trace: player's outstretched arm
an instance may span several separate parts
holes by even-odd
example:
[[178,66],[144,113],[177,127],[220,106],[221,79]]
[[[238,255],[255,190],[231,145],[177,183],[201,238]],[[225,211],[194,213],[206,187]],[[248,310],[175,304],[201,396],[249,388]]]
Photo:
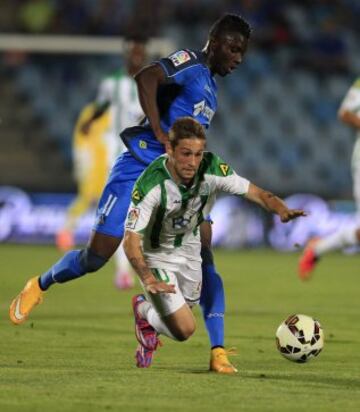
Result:
[[86,135],[89,133],[93,122],[104,114],[108,109],[110,105],[110,101],[108,101],[103,104],[96,106],[90,118],[83,123],[80,127],[83,134]]
[[163,293],[175,293],[175,286],[171,284],[168,284],[162,281],[158,281],[155,277],[146,263],[143,254],[141,244],[141,238],[139,234],[128,230],[125,231],[124,241],[123,245],[125,253],[128,259],[136,272],[140,278],[147,292],[154,294]]
[[153,64],[144,68],[139,72],[134,77],[137,84],[139,100],[142,108],[149,121],[157,140],[164,144],[168,141],[168,137],[161,127],[160,120],[160,116],[157,104],[157,92],[160,85],[166,83],[165,73],[159,64]]
[[251,183],[250,184],[249,189],[245,197],[253,202],[258,204],[268,211],[279,215],[280,219],[284,223],[297,218],[301,216],[306,216],[306,214],[303,210],[299,209],[289,209],[283,200],[278,197],[270,192],[262,189]]

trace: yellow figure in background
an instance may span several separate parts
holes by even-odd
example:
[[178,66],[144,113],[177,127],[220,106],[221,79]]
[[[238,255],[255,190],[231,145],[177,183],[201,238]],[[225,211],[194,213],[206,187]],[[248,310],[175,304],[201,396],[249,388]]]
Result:
[[110,113],[106,113],[94,121],[89,132],[85,134],[82,132],[81,127],[93,114],[96,108],[95,103],[90,103],[84,107],[79,116],[76,123],[73,136],[73,166],[74,176],[77,183],[78,193],[75,199],[68,209],[65,223],[62,230],[59,231],[56,237],[56,245],[60,250],[66,251],[74,247],[74,233],[77,224],[80,218],[89,208],[97,203],[107,179],[108,171],[108,148],[104,139],[104,135],[110,124]]

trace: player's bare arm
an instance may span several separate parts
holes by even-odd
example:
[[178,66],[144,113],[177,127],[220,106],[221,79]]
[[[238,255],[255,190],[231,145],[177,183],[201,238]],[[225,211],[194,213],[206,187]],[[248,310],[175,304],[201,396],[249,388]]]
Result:
[[349,110],[340,109],[338,113],[339,119],[344,123],[348,125],[357,129],[360,129],[360,116],[359,116],[355,113]]
[[164,144],[168,141],[168,136],[161,127],[160,122],[160,116],[157,104],[157,95],[158,87],[166,82],[164,71],[157,63],[144,68],[134,76],[138,89],[138,94],[141,106],[150,123],[151,126],[158,141]]
[[303,210],[299,209],[289,209],[283,200],[278,197],[272,193],[264,190],[251,183],[250,184],[248,192],[245,196],[248,199],[258,204],[266,210],[273,213],[278,214],[282,222],[285,223],[301,216],[306,216],[306,214]]
[[90,132],[91,126],[94,121],[102,116],[108,109],[110,105],[110,101],[109,101],[97,106],[94,111],[90,118],[81,125],[81,132],[85,135],[86,135]]
[[139,234],[127,230],[125,231],[124,242],[123,247],[128,259],[144,285],[147,292],[154,294],[163,293],[175,293],[175,289],[174,285],[168,284],[164,282],[157,280],[146,263],[143,254],[141,244],[141,237]]

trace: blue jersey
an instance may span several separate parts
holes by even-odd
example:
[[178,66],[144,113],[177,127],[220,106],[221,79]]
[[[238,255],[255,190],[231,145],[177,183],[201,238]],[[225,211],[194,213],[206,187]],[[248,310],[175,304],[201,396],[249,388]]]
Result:
[[[206,55],[202,52],[185,49],[176,52],[156,62],[162,67],[166,76],[166,83],[158,88],[157,102],[161,121],[161,126],[166,133],[179,117],[191,116],[207,128],[210,123],[217,108],[217,86],[214,78],[205,62]],[[138,160],[147,165],[164,152],[164,146],[156,138],[146,118],[141,125],[125,129],[120,135],[131,154]]]

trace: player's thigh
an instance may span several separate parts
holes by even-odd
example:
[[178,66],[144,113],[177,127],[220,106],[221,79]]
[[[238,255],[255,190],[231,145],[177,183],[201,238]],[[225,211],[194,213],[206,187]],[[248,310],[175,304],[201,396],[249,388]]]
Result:
[[196,327],[196,323],[195,318],[190,308],[187,304],[185,304],[175,312],[162,318],[163,321],[175,338],[181,341],[188,339],[195,331]]
[[123,238],[124,232],[124,224],[131,199],[132,190],[135,182],[134,180],[115,182],[110,180],[105,187],[101,196],[96,213],[96,220],[93,229],[95,231],[102,234],[119,238]]
[[[172,333],[177,336],[181,335],[188,336],[192,334],[196,327],[195,319],[191,310],[191,307],[199,303],[201,290],[201,269],[200,264],[194,270],[186,267],[181,267],[178,273],[169,270],[159,269],[151,269],[157,279],[175,286],[175,293],[157,294],[147,294],[149,300],[151,301],[159,315],[164,321]],[[181,276],[187,271],[186,276]]]
[[88,243],[88,248],[97,255],[102,257],[108,259],[113,256],[116,251],[121,243],[122,239],[121,237],[116,237],[108,235],[93,231],[91,235],[90,239]]

